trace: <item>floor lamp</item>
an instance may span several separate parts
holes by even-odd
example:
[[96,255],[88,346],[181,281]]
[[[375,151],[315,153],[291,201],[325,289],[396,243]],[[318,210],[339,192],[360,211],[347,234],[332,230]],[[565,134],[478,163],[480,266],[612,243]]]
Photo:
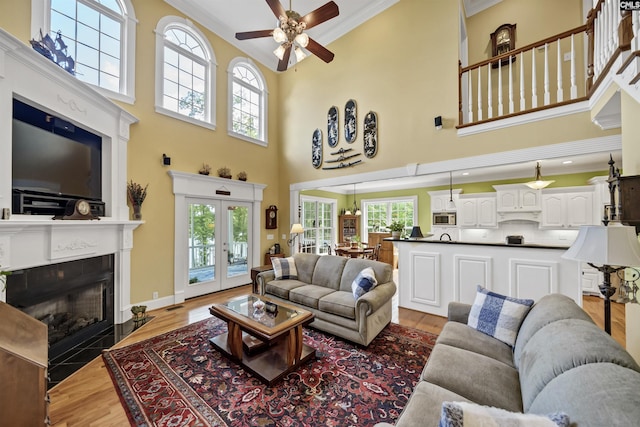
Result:
[[561,257],[568,259],[572,259],[584,262],[603,273],[604,278],[603,282],[599,287],[600,291],[604,297],[604,321],[605,331],[611,335],[611,313],[610,298],[616,293],[616,288],[611,285],[611,274],[628,267],[640,266],[640,244],[634,227],[621,225],[617,222],[610,222],[608,226],[581,226],[577,237],[574,243]]

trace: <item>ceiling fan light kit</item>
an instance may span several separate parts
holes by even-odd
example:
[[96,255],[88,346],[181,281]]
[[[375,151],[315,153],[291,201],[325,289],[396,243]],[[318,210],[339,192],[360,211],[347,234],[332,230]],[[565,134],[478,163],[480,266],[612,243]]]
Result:
[[265,0],[279,21],[279,26],[272,30],[262,30],[236,33],[236,39],[241,40],[271,36],[280,46],[273,51],[279,61],[277,71],[284,71],[288,68],[288,64],[292,49],[298,62],[308,55],[302,50],[305,48],[328,64],[333,60],[334,54],[308,36],[304,31],[333,18],[339,15],[339,8],[333,0],[303,16],[292,10],[290,1],[289,10],[285,10],[279,0]]

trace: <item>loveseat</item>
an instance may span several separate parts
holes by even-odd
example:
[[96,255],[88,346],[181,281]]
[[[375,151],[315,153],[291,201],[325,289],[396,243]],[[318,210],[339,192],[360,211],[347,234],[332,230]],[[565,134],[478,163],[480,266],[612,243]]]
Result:
[[[293,258],[297,278],[276,278],[276,273],[272,270],[258,274],[257,281],[260,294],[268,296],[273,299],[292,303],[312,312],[315,317],[310,326],[364,346],[368,345],[391,320],[392,312],[392,298],[397,291],[392,275],[392,267],[388,264],[372,260],[356,258],[347,258],[339,256],[296,253]],[[373,270],[377,284],[371,290],[356,298],[352,288],[353,282],[363,270],[369,267]],[[274,258],[277,264],[288,260]]]
[[[438,426],[441,417],[443,402],[474,402],[474,405],[462,404],[457,405],[499,412],[487,407],[497,407],[512,412],[544,415],[561,413],[567,416],[572,427],[640,426],[640,367],[624,349],[606,333],[595,325],[589,316],[571,298],[553,293],[542,298],[533,305],[521,324],[512,347],[467,325],[472,306],[458,303],[449,304],[448,319],[435,345],[421,376],[396,424],[397,427],[418,426]],[[471,425],[456,422],[442,425]],[[383,422],[376,427],[389,426]]]

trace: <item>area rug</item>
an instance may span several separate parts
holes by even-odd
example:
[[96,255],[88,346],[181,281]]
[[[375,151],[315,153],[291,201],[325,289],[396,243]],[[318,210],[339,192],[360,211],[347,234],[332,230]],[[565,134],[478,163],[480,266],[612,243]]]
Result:
[[284,377],[281,382],[269,387],[211,347],[208,339],[227,331],[227,324],[214,317],[124,348],[104,351],[103,357],[132,425],[141,426],[342,426],[372,426],[378,422],[394,422],[404,407],[435,344],[436,335],[394,324],[388,325],[366,349],[312,329],[304,329],[304,343],[315,348],[317,358]]

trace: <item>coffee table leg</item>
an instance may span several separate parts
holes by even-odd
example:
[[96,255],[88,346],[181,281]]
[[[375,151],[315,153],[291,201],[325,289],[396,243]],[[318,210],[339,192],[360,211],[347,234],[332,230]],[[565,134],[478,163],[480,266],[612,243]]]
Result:
[[301,358],[303,343],[302,326],[300,325],[290,330],[287,339],[287,363],[289,367],[299,362]]
[[238,324],[229,320],[227,323],[228,327],[228,332],[227,341],[229,349],[232,355],[237,359],[242,360],[242,342],[242,332]]

